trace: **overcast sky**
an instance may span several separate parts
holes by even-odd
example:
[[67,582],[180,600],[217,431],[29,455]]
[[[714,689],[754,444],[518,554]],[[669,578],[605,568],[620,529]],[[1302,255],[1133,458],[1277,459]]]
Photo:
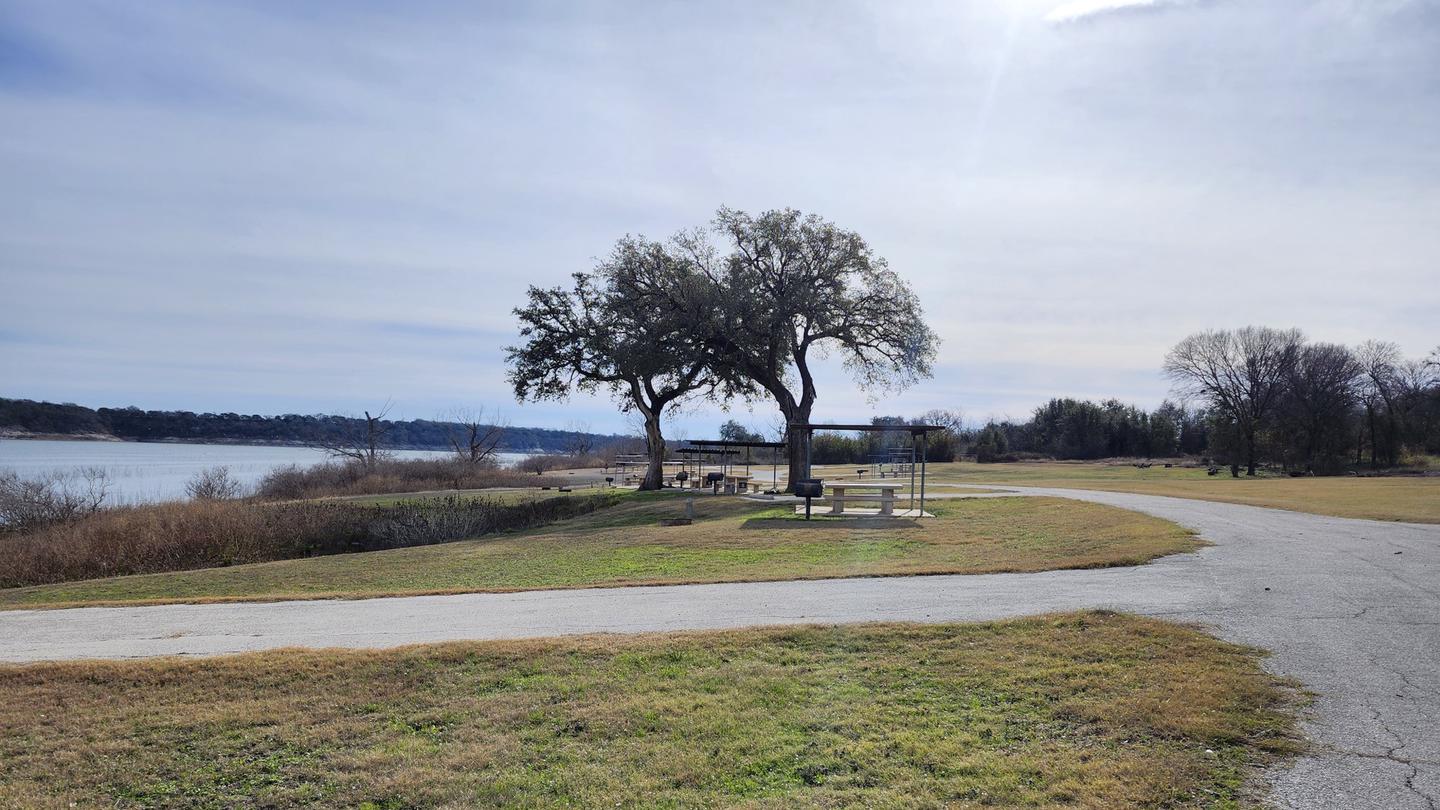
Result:
[[[843,421],[950,406],[973,418],[1024,414],[1053,395],[1116,397],[1153,407],[1168,393],[1158,368],[1168,347],[1193,330],[1250,323],[1300,327],[1314,338],[1351,343],[1383,337],[1420,356],[1440,342],[1440,0],[1006,0],[850,3],[361,3],[0,0],[0,396],[163,408],[270,413],[354,411],[393,398],[399,416],[424,418],[460,404],[499,408],[516,424],[624,429],[626,422],[605,399],[520,408],[503,383],[503,355],[526,284],[559,285],[628,232],[660,237],[708,221],[717,207],[798,207],[860,232],[916,289],[943,343],[934,379],[873,405],[836,368],[823,375],[816,417]],[[693,437],[713,433],[719,412],[696,407],[676,427]],[[763,402],[740,420],[767,426],[774,410]]]

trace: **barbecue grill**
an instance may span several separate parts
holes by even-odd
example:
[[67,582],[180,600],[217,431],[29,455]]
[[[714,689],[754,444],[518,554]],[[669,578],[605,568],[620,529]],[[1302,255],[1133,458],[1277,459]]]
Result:
[[823,479],[798,479],[794,486],[794,495],[805,498],[805,510],[806,520],[810,520],[811,512],[811,499],[823,497]]

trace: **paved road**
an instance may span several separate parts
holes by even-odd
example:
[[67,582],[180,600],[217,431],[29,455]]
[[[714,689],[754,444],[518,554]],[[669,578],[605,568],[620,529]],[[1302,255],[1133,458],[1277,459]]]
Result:
[[1268,666],[1319,693],[1306,728],[1316,747],[1312,754],[1271,775],[1277,805],[1299,808],[1371,808],[1436,810],[1440,797],[1440,527],[1343,519],[1228,504],[1119,493],[1024,489],[1024,494],[1058,495],[1143,511],[1195,528],[1214,546],[1133,568],[1006,575],[842,579],[818,581],[560,591],[365,600],[0,612],[0,661],[225,653],[296,645],[370,647],[458,639],[525,637],[595,632],[633,632],[809,622],[981,620],[1050,611],[1108,608],[1206,624],[1224,638],[1274,650]]

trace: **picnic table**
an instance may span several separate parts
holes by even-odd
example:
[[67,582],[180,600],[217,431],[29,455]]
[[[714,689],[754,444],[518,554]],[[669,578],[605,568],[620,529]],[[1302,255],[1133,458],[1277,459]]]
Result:
[[831,485],[831,494],[828,500],[831,505],[830,514],[843,514],[847,502],[879,503],[879,515],[893,515],[896,498],[896,490],[907,485],[901,482],[875,482],[861,484],[853,483],[836,483]]
[[751,476],[744,474],[726,474],[724,480],[724,490],[725,494],[743,494],[750,490],[751,482]]

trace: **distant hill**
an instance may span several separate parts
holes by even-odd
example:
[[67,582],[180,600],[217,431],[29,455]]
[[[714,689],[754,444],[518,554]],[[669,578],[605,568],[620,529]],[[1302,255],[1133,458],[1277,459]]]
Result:
[[[149,441],[291,445],[315,445],[354,435],[363,421],[341,416],[287,414],[274,416],[143,410],[134,407],[93,409],[69,403],[60,404],[22,399],[0,398],[0,437],[26,438],[63,437]],[[622,436],[528,427],[506,427],[499,449],[508,452],[568,452],[583,438],[595,449],[626,439]],[[388,421],[387,444],[398,449],[449,449],[448,434],[456,424],[430,420]]]

